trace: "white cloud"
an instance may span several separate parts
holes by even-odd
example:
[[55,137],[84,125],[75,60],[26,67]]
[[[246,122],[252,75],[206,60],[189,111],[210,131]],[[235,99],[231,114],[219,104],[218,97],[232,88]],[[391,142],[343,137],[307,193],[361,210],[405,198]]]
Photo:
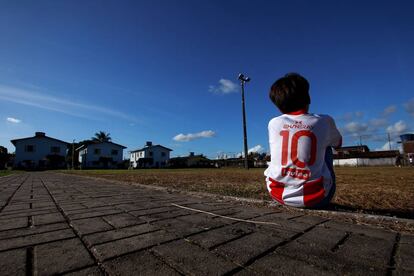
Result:
[[11,117],[7,117],[7,119],[6,119],[8,122],[17,124],[21,122],[21,120],[16,118]]
[[183,134],[181,133],[172,138],[174,139],[173,140],[181,142],[186,142],[191,141],[196,139],[205,138],[210,138],[215,136],[215,132],[211,130],[206,130],[197,133],[193,133]]
[[32,90],[23,89],[2,85],[0,85],[0,99],[11,102],[57,112],[63,113],[69,115],[83,118],[94,119],[99,118],[99,115],[105,115],[135,122],[137,122],[137,119],[125,113],[101,106],[86,104],[52,96]]
[[368,129],[368,125],[364,123],[354,122],[350,122],[344,126],[344,130],[348,133],[360,133],[366,131]]
[[[391,150],[399,150],[401,154],[402,152],[403,154],[403,149],[401,144],[397,144],[396,142],[392,141],[391,142]],[[382,147],[374,149],[376,150],[374,151],[386,151],[390,150],[390,143],[388,142],[386,142]]]
[[351,121],[355,119],[361,119],[364,115],[365,114],[361,111],[353,111],[355,112],[350,112],[346,113],[342,116],[338,118],[338,120]]
[[414,116],[414,98],[413,98],[406,103],[404,105],[405,110],[411,115]]
[[383,112],[383,116],[387,116],[395,112],[396,111],[396,107],[395,105],[391,105],[387,107],[386,107]]
[[404,121],[400,120],[394,124],[387,127],[387,132],[391,134],[400,134],[404,132],[408,129],[406,123]]
[[248,152],[249,153],[261,153],[265,151],[265,150],[261,145],[258,145],[254,146],[255,147],[249,149]]
[[238,85],[230,80],[221,78],[219,81],[219,85],[218,86],[212,85],[209,86],[209,92],[224,94],[228,94],[230,93],[237,92],[238,90]]
[[387,125],[387,119],[383,118],[373,118],[375,119],[371,119],[369,124],[371,124],[369,125],[375,128],[379,127],[383,127]]
[[[374,149],[377,151],[386,151],[390,150],[390,143],[388,142],[386,142],[382,147]],[[391,141],[391,150],[395,150],[398,147],[396,143]]]

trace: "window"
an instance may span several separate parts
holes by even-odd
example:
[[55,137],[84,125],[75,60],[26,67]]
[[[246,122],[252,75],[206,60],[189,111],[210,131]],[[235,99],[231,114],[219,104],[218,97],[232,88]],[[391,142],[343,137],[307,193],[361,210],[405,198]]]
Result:
[[153,156],[153,152],[151,150],[149,153],[150,158],[151,157]]
[[94,150],[94,154],[97,155],[101,154],[101,149],[98,149],[98,148]]
[[60,153],[60,147],[56,146],[52,146],[51,149],[51,153]]
[[165,152],[161,152],[161,156],[164,157],[166,156],[166,153]]
[[35,150],[35,146],[33,145],[26,145],[25,148],[25,152],[34,152]]
[[118,150],[112,150],[111,153],[111,155],[118,155]]

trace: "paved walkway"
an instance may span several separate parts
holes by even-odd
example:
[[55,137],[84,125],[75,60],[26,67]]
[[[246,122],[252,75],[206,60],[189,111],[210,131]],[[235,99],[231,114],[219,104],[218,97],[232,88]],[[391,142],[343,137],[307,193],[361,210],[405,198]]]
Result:
[[[392,275],[414,274],[414,236],[370,227],[343,223],[316,216],[292,214],[273,210],[242,206],[237,203],[164,192],[153,189],[86,178],[49,173],[28,173],[0,178],[0,275],[38,275],[61,274],[90,275],[158,275],[205,275],[230,274],[252,275],[256,274],[341,275],[347,274]],[[197,212],[191,209],[201,210],[221,216]],[[242,222],[236,219],[257,221],[261,223]]]

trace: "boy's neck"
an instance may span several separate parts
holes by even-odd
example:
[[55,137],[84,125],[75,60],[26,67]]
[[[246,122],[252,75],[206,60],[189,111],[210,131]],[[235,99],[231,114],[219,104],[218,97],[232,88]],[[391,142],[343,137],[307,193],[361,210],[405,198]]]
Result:
[[308,109],[306,108],[304,109],[302,109],[295,111],[287,113],[285,114],[290,115],[299,115],[306,114],[308,113]]

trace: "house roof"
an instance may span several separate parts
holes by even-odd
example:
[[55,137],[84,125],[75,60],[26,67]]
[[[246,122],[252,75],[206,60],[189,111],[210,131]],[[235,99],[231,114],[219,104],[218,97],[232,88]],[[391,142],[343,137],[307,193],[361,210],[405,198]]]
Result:
[[106,143],[118,146],[124,149],[126,148],[125,146],[115,143],[111,142],[107,142],[95,141],[92,140],[88,141],[76,149],[77,150],[79,150],[93,144],[101,144]]
[[371,159],[380,158],[391,158],[399,156],[400,154],[398,150],[391,150],[389,151],[382,151],[362,152],[356,152],[348,154],[338,153],[339,154],[334,154],[333,157],[335,159],[340,159],[359,158],[367,158]]
[[156,147],[160,147],[165,149],[169,151],[173,151],[172,149],[165,147],[161,145],[154,145],[152,146],[147,146],[143,148],[130,151],[131,153],[134,152],[143,151],[143,150],[152,148]]
[[370,151],[368,146],[366,145],[358,145],[356,146],[346,146],[334,149],[338,152],[349,151],[365,152],[369,152]]
[[49,137],[45,135],[41,136],[35,135],[35,136],[23,138],[15,139],[11,140],[11,143],[15,146],[16,146],[16,142],[19,141],[27,140],[35,138],[42,139],[46,139],[55,141],[63,143],[67,145],[71,144],[70,143],[57,139],[50,137]]

